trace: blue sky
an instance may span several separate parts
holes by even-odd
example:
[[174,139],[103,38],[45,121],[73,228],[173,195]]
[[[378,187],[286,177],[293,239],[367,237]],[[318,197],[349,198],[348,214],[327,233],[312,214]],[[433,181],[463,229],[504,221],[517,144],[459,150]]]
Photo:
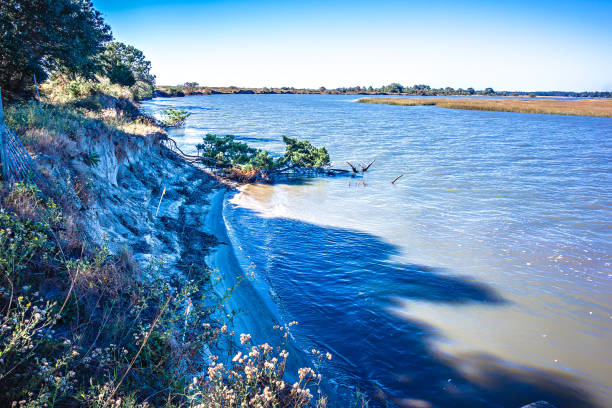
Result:
[[396,82],[407,85],[426,84],[437,87],[492,87],[497,90],[612,90],[612,1],[453,1],[287,1],[225,1],[93,0],[112,28],[116,39],[140,48],[151,61],[159,84],[177,84],[192,80],[208,86],[328,87],[381,85]]

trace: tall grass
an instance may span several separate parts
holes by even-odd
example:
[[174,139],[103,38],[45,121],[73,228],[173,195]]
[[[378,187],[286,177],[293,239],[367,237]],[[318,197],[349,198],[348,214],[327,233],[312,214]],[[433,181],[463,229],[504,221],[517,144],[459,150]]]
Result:
[[585,116],[612,117],[612,100],[599,99],[558,100],[541,98],[519,99],[514,98],[498,99],[454,98],[361,98],[358,102],[365,103],[410,106],[419,106],[434,105],[440,107],[454,109],[512,112],[567,115]]
[[111,83],[109,79],[105,77],[98,77],[92,80],[80,79],[76,79],[70,80],[63,76],[56,74],[50,79],[40,85],[41,96],[47,101],[55,103],[64,103],[102,94],[112,96],[116,98],[123,99],[139,100],[151,98],[153,91],[153,86],[147,83],[140,81],[136,82],[133,86],[129,87]]

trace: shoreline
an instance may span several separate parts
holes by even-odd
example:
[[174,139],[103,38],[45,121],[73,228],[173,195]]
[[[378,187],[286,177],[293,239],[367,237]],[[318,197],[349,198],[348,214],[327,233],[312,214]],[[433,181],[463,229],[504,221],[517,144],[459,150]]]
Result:
[[236,94],[293,94],[332,95],[390,96],[438,97],[521,97],[556,98],[612,98],[612,93],[605,91],[584,91],[580,92],[570,91],[503,91],[463,89],[433,88],[413,88],[405,87],[389,89],[388,87],[378,88],[355,87],[328,89],[322,87],[318,89],[287,87],[276,87],[268,88],[227,86],[223,87],[207,86],[190,86],[186,84],[177,86],[157,85],[153,91],[153,97],[181,97],[195,95]]
[[[286,376],[291,381],[296,381],[298,368],[312,365],[303,350],[299,349],[291,335],[286,344],[282,344],[281,332],[274,329],[273,325],[287,323],[282,322],[274,302],[267,292],[268,289],[262,278],[254,279],[248,276],[248,272],[243,270],[230,238],[223,211],[226,200],[227,189],[221,188],[210,195],[210,204],[205,223],[206,230],[217,237],[219,244],[205,258],[205,262],[212,271],[211,280],[214,292],[221,299],[225,299],[224,304],[225,314],[232,323],[231,330],[235,331],[235,341],[239,344],[239,335],[243,333],[251,335],[253,344],[262,344],[267,342],[274,346],[280,346],[289,352],[289,357],[287,361]],[[229,290],[232,295],[226,296]],[[229,319],[233,315],[234,319]]]

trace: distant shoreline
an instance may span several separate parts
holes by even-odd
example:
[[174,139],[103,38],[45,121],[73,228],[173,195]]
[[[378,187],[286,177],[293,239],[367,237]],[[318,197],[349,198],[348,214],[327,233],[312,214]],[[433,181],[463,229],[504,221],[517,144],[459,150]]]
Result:
[[403,92],[387,91],[385,87],[378,89],[362,88],[358,87],[329,89],[323,88],[316,89],[285,87],[277,88],[231,87],[206,87],[202,86],[188,87],[184,85],[173,86],[157,85],[153,93],[153,97],[180,97],[194,95],[237,94],[304,94],[339,95],[374,96],[405,96],[426,97],[431,96],[464,97],[480,97],[484,96],[493,97],[543,97],[566,98],[612,98],[612,92],[582,92],[548,91],[544,92],[508,91],[490,91],[454,89],[431,89],[403,88]]
[[548,114],[603,117],[612,117],[612,100],[600,99],[582,99],[574,100],[570,99],[560,100],[545,98],[531,98],[521,99],[515,98],[493,99],[461,98],[361,98],[356,102],[365,103],[410,106],[434,106],[455,109],[493,111]]

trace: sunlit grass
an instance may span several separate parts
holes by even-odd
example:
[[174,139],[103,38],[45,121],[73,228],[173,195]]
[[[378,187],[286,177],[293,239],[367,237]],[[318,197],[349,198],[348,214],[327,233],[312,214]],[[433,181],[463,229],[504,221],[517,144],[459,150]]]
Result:
[[455,109],[495,111],[530,113],[587,116],[612,117],[612,100],[600,99],[557,100],[553,99],[539,99],[534,98],[526,99],[511,98],[499,99],[453,98],[360,98],[358,102],[366,103],[411,106],[417,106],[434,105],[439,107]]

